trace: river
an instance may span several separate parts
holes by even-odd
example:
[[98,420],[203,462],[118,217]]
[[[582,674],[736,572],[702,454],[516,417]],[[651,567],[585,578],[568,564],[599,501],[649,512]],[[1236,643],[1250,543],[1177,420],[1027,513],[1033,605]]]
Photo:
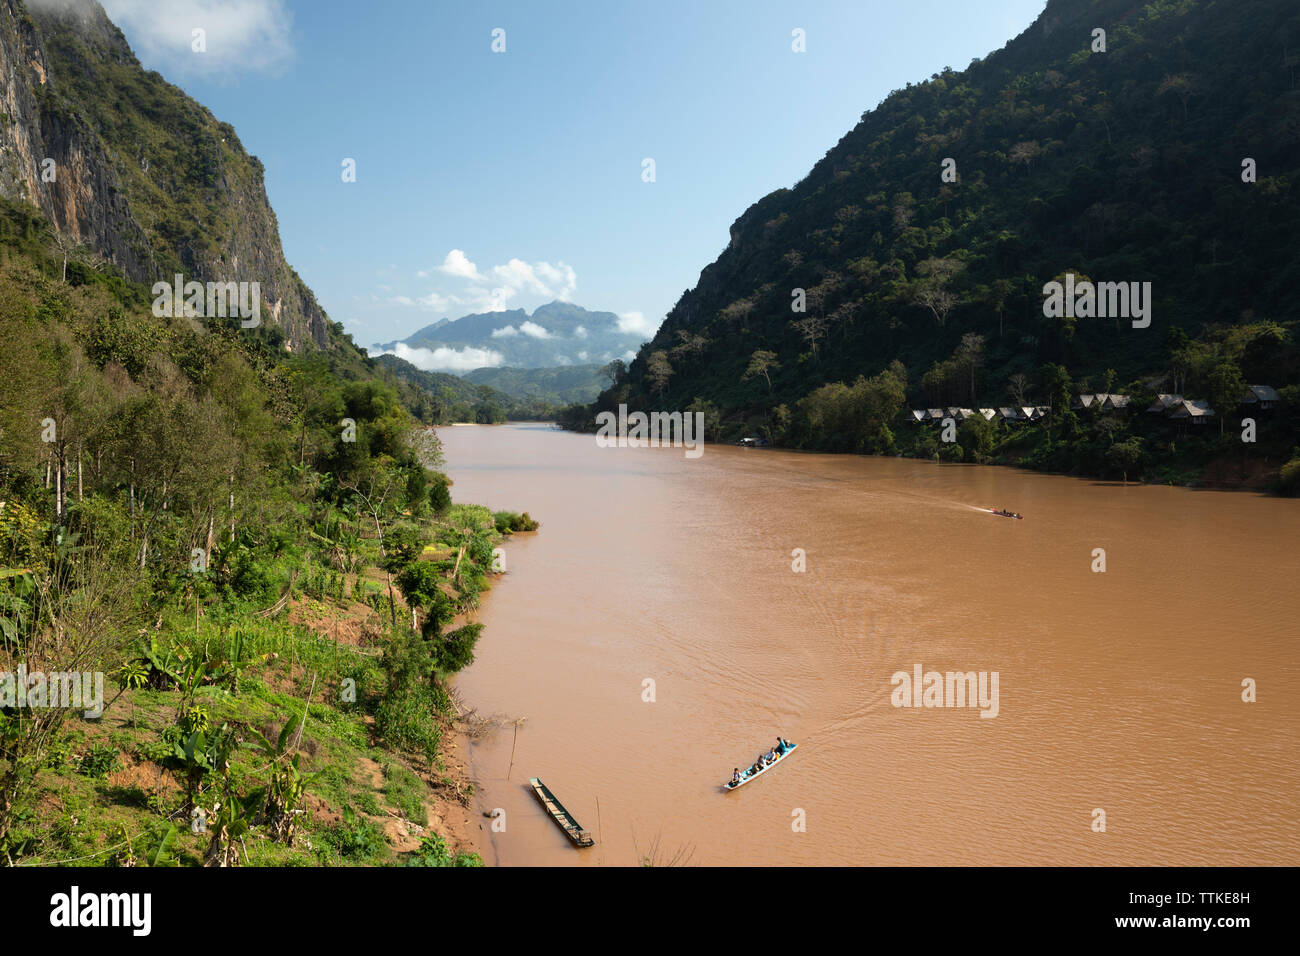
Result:
[[[477,660],[455,680],[466,705],[504,725],[469,748],[481,810],[504,809],[504,831],[492,833],[486,862],[507,865],[633,865],[643,856],[708,865],[1091,865],[1296,864],[1300,858],[1295,822],[1300,667],[1297,662],[1300,502],[1248,494],[1100,482],[993,467],[712,446],[697,460],[677,449],[599,448],[593,438],[533,424],[439,428],[456,500],[531,513],[542,529],[505,542],[506,572],[483,598]],[[893,674],[931,671],[998,675],[997,707],[896,707]],[[529,794],[528,777],[540,776],[599,842],[591,849],[574,849]],[[800,745],[782,764],[733,794],[719,786],[780,734]],[[989,515],[991,506],[1021,512],[1023,521]],[[1256,702],[1242,701],[1245,679],[1256,682]],[[802,548],[806,570],[791,569]]]

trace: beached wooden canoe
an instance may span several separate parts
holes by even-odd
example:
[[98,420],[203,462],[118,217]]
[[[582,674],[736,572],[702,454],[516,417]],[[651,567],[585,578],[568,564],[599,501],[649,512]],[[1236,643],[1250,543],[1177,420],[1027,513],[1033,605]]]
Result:
[[735,790],[776,766],[792,753],[798,744],[791,743],[785,753],[778,755],[772,763],[763,767],[756,772],[750,767],[743,771],[739,782],[733,784],[730,780],[723,785],[724,790],[730,791]]
[[528,781],[535,796],[549,815],[577,847],[592,847],[595,842],[588,831],[584,830],[569,811],[561,804],[539,778],[533,777]]

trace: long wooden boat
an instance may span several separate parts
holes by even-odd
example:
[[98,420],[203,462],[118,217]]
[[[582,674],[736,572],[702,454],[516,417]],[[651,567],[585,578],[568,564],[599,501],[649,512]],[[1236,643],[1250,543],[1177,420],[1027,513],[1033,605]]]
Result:
[[1017,513],[1013,513],[1005,510],[997,509],[990,509],[990,514],[1023,520],[1023,516]]
[[549,815],[577,847],[591,847],[595,842],[589,832],[582,828],[573,816],[558,800],[539,778],[533,777],[528,781],[535,796]]
[[723,785],[724,790],[731,791],[737,789],[761,775],[779,764],[797,748],[797,744],[791,743],[788,749],[782,754],[778,755],[772,763],[762,767],[757,771],[753,770],[752,765],[741,773],[740,781],[736,783],[729,781]]

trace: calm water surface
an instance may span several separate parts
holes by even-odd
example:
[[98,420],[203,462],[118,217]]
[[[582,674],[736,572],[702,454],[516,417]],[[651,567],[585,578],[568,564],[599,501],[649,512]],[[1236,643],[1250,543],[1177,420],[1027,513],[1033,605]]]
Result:
[[[467,706],[522,722],[470,747],[481,809],[505,808],[507,830],[493,835],[488,861],[506,864],[632,865],[657,844],[662,858],[683,851],[699,864],[1300,864],[1296,811],[1300,668],[1296,662],[1300,502],[1247,494],[1108,484],[997,468],[712,446],[696,461],[676,449],[597,448],[594,438],[527,425],[440,428],[456,500],[531,513],[543,528],[505,544],[508,572],[483,599],[477,660],[457,680]],[[923,670],[999,672],[999,714],[988,720],[975,708],[895,708],[891,675]],[[577,851],[544,816],[525,786],[539,775],[600,843]],[[781,734],[801,745],[788,761],[736,793],[719,792],[734,766],[751,762]],[[1241,701],[1243,678],[1258,682],[1258,702]],[[1021,512],[1023,522],[987,515],[989,506]],[[1092,832],[1093,808],[1105,809],[1106,833]],[[1106,573],[1092,572],[1096,548],[1105,549]],[[796,548],[806,551],[806,572],[790,568]],[[653,680],[655,702],[643,702],[645,680]]]

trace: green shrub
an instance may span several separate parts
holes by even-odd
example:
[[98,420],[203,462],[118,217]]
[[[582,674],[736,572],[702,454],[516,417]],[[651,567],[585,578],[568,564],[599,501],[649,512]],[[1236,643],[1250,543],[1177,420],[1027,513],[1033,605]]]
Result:
[[483,867],[482,859],[475,853],[459,853],[452,855],[447,848],[445,841],[440,836],[434,835],[423,839],[418,849],[411,854],[405,865],[411,867]]
[[327,830],[325,834],[326,841],[335,847],[343,857],[363,859],[376,856],[382,852],[385,846],[382,830],[373,822],[357,815],[351,806],[344,806],[342,821]]
[[82,755],[77,768],[78,773],[93,778],[105,778],[116,769],[119,753],[114,747],[96,743],[88,752]]
[[1296,457],[1288,462],[1281,468],[1279,490],[1283,494],[1291,496],[1300,495],[1300,457]]
[[505,534],[522,531],[534,531],[539,527],[539,523],[530,517],[527,511],[521,515],[507,511],[498,511],[493,514],[495,526],[498,533]]

